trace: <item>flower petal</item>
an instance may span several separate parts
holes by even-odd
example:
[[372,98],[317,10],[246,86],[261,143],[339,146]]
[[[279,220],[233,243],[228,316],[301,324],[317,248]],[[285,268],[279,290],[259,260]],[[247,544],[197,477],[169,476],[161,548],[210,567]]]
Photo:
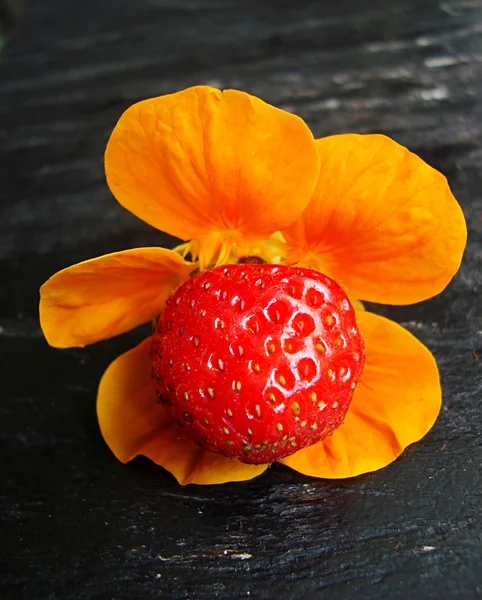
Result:
[[247,242],[266,238],[281,227],[285,227],[300,215],[310,198],[318,178],[319,160],[312,134],[301,119],[240,91],[229,90],[224,92],[205,86],[198,86],[173,94],[145,100],[130,107],[121,117],[113,132],[106,149],[105,166],[108,183],[117,200],[127,209],[153,226],[185,240],[191,239],[219,246],[219,236]]
[[445,177],[406,149],[385,136],[348,134],[329,137],[316,141],[321,160],[320,176],[312,200],[299,220],[282,232],[294,255],[302,263],[310,263],[343,285],[351,296],[370,301],[393,304],[407,304],[431,297],[443,290],[459,267],[466,240],[466,226],[462,211],[451,193]]
[[265,471],[269,465],[252,466],[203,450],[189,440],[172,420],[162,405],[157,402],[155,387],[151,377],[151,365],[149,355],[152,338],[148,338],[136,347],[118,358],[108,367],[100,383],[97,402],[97,414],[102,435],[116,457],[126,463],[141,453],[171,472],[182,486],[189,483],[204,484],[213,484],[251,479]]
[[48,343],[53,346],[63,348],[76,346],[81,347],[120,334],[152,319],[160,313],[165,302],[172,290],[189,277],[194,265],[182,259],[177,253],[161,248],[140,248],[106,255],[74,265],[53,275],[40,289],[40,323]]
[[429,350],[401,326],[385,318],[366,312],[357,313],[358,326],[365,341],[367,354],[366,365],[344,423],[331,437],[282,460],[284,464],[304,474],[325,478],[345,478],[380,469],[396,459],[408,445],[419,440],[428,432],[434,423],[441,407],[441,391],[436,363]]
[[361,301],[355,298],[350,298],[350,301],[355,311],[365,311],[365,307]]

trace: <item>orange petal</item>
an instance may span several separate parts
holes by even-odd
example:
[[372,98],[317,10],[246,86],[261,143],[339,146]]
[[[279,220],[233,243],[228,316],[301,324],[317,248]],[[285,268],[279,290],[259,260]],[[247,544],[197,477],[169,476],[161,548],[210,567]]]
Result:
[[286,226],[299,216],[309,201],[318,177],[319,159],[312,134],[300,118],[271,106],[246,93],[230,90],[224,92],[205,86],[198,86],[173,94],[143,101],[132,106],[122,115],[113,132],[106,149],[105,166],[108,183],[114,195],[123,206],[148,223],[179,238],[196,240],[213,247],[209,250],[210,258],[219,250],[224,239],[245,243],[266,238],[278,229]]
[[188,277],[193,268],[193,264],[185,261],[176,253],[162,248],[140,248],[106,255],[74,265],[55,274],[40,288],[40,321],[42,329],[49,344],[61,348],[83,346],[120,334],[152,319],[159,314],[170,292]]
[[441,391],[436,363],[429,350],[407,331],[394,322],[368,312],[357,313],[357,321],[366,345],[367,356],[365,368],[344,423],[332,436],[281,461],[290,467],[304,474],[325,478],[345,478],[380,469],[396,459],[408,445],[421,439],[433,426],[441,406]]
[[116,457],[126,463],[141,453],[171,472],[182,486],[189,483],[204,484],[213,484],[251,479],[267,470],[267,465],[252,466],[203,450],[185,437],[182,430],[171,420],[163,406],[157,402],[155,386],[151,378],[151,365],[149,355],[151,338],[148,338],[136,347],[118,358],[109,366],[100,383],[97,402],[97,414],[102,435]]
[[365,308],[362,302],[359,300],[355,298],[350,298],[350,301],[355,311],[365,311]]
[[445,177],[399,144],[382,135],[359,135],[350,134],[328,137],[316,141],[321,159],[320,176],[312,200],[299,220],[283,232],[295,258],[322,271],[343,285],[351,296],[380,303],[407,304],[431,297],[443,290],[459,267],[466,240],[466,226],[462,211],[451,193]]

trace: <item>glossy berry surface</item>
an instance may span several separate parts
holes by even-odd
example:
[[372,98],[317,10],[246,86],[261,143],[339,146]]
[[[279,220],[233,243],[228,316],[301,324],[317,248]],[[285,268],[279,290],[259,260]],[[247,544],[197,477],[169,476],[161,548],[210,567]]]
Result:
[[167,302],[156,329],[151,349],[152,369],[159,400],[191,439],[206,449],[253,464],[272,462],[323,439],[342,424],[364,365],[365,357],[364,345],[356,324],[355,313],[344,291],[332,280],[320,273],[309,269],[262,264],[239,264],[217,267],[200,273],[182,285]]

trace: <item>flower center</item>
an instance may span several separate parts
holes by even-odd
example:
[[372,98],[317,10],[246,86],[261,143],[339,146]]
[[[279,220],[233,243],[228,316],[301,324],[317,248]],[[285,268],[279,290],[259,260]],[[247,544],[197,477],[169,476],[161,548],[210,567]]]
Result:
[[276,243],[272,240],[248,240],[236,230],[225,230],[217,232],[211,232],[199,240],[193,240],[180,245],[173,250],[185,257],[190,253],[192,262],[197,262],[201,271],[207,268],[217,266],[236,263],[242,257],[257,256],[262,258],[266,262],[278,262],[279,249]]

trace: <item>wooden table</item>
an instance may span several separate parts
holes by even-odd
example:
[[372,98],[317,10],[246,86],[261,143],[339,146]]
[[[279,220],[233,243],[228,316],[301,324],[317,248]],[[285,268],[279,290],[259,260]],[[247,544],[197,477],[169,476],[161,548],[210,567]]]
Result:
[[[1,198],[0,237],[1,284],[0,307],[1,376],[0,429],[1,526],[0,597],[7,599],[294,598],[482,598],[481,539],[481,372],[482,192],[482,1],[349,0],[345,2],[253,0],[45,0],[29,4],[22,23],[0,60]],[[144,245],[172,245],[174,241],[143,224],[117,205],[104,180],[103,153],[108,136],[123,109],[139,99],[181,89],[196,83],[243,89],[305,118],[316,136],[345,132],[382,132],[395,138],[447,175],[467,217],[470,235],[462,269],[443,294],[428,302],[403,308],[377,307],[373,309],[403,323],[432,350],[439,363],[444,392],[444,409],[435,427],[424,440],[383,471],[345,481],[314,480],[277,465],[254,481],[209,487],[180,487],[169,473],[140,458],[125,467],[116,461],[100,437],[95,416],[96,385],[108,363],[144,336],[140,330],[83,350],[58,351],[48,347],[38,326],[38,285],[60,268],[103,253]]]

